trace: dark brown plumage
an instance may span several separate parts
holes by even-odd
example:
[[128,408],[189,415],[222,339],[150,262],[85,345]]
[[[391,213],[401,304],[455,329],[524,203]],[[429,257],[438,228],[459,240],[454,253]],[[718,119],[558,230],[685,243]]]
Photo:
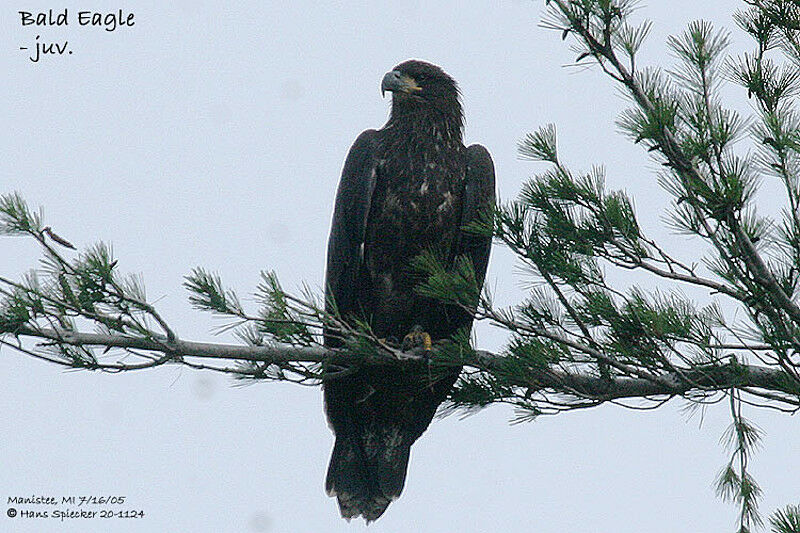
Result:
[[[435,340],[447,338],[460,329],[471,327],[472,317],[462,309],[420,296],[414,289],[420,278],[411,271],[412,260],[427,249],[435,252],[451,264],[459,255],[471,258],[479,285],[483,283],[489,256],[490,238],[465,232],[462,228],[494,203],[494,168],[487,150],[480,145],[464,146],[462,142],[463,116],[456,82],[435,65],[413,60],[401,63],[384,77],[381,90],[393,92],[391,118],[381,130],[366,130],[356,140],[347,157],[339,184],[328,248],[325,295],[343,317],[366,319],[379,337],[401,339],[418,326]],[[344,518],[361,516],[368,521],[377,519],[400,494],[404,484],[411,445],[424,432],[458,376],[458,370],[434,379],[422,368],[364,367],[354,374],[324,383],[326,412],[336,438],[326,481],[326,490],[337,497]],[[326,346],[340,346],[327,331]]]

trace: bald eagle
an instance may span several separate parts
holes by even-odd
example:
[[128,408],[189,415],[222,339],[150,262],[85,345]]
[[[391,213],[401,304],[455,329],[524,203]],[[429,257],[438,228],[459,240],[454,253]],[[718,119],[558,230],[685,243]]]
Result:
[[[413,59],[400,64],[384,76],[380,90],[392,92],[391,117],[381,130],[366,130],[356,139],[346,159],[337,193],[328,248],[326,278],[326,305],[346,318],[367,320],[375,334],[386,339],[421,339],[425,345],[471,327],[473,317],[463,309],[421,296],[415,289],[420,280],[410,267],[415,256],[432,249],[452,265],[460,255],[472,260],[479,288],[484,282],[492,238],[464,231],[465,226],[494,204],[494,166],[488,151],[481,145],[462,145],[463,116],[457,83],[438,66]],[[459,368],[433,379],[423,368],[362,367],[355,373],[323,383],[327,417],[336,437],[326,480],[327,494],[337,497],[341,515],[348,519],[361,516],[368,522],[377,519],[403,490],[411,446],[426,429],[458,377]],[[324,341],[328,347],[342,346],[329,327]]]

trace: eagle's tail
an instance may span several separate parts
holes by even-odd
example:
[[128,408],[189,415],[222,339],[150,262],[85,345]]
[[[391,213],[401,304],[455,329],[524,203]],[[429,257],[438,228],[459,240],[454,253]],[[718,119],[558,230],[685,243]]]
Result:
[[363,431],[361,435],[337,435],[326,479],[326,490],[329,495],[337,497],[341,515],[348,520],[361,515],[367,523],[377,519],[383,514],[390,503],[399,497],[404,485],[409,458],[410,444],[402,436],[398,428],[382,428],[377,431]]

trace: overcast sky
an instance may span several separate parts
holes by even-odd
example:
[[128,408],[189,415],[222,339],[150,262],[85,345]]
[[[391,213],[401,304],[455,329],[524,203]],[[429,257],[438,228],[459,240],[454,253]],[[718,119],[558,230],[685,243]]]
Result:
[[[668,196],[656,186],[655,164],[619,134],[613,123],[626,102],[600,72],[563,67],[575,58],[559,35],[538,27],[544,1],[398,2],[157,1],[129,0],[125,2],[2,2],[0,42],[0,193],[19,190],[33,206],[43,206],[47,223],[82,249],[99,240],[113,244],[121,271],[142,274],[150,298],[183,339],[212,340],[214,320],[190,309],[181,279],[196,265],[215,270],[243,296],[253,292],[261,269],[275,269],[286,288],[322,287],[326,243],[336,186],[346,152],[360,131],[384,124],[390,103],[378,91],[382,75],[404,59],[421,58],[443,66],[461,85],[466,116],[465,141],[483,143],[494,156],[499,196],[513,199],[525,178],[545,167],[516,159],[516,141],[546,122],[557,123],[562,160],[578,170],[605,164],[610,187],[629,191],[645,229],[684,257],[700,256],[698,244],[667,233],[661,219]],[[320,389],[270,383],[235,388],[227,377],[169,366],[120,376],[67,371],[4,349],[0,353],[0,524],[2,531],[122,531],[261,532],[364,531],[363,522],[345,523],[322,487],[333,438],[325,422]],[[511,426],[512,410],[494,406],[462,421],[455,415],[435,423],[414,446],[404,493],[369,532],[443,531],[732,532],[737,511],[714,496],[713,482],[729,453],[717,442],[730,420],[725,402],[690,418],[678,400],[658,410],[642,412],[607,406]],[[797,502],[800,484],[796,475],[800,430],[794,417],[745,409],[766,432],[763,449],[753,458],[752,471],[765,490],[764,510]],[[145,510],[140,520],[58,522],[5,517],[7,496],[125,495],[127,508]],[[729,26],[733,2],[678,0],[645,4],[637,15],[653,19],[653,31],[641,59],[645,63],[670,61],[663,40],[698,17]],[[502,305],[520,300],[524,281],[509,254],[495,247],[487,280]],[[39,250],[28,240],[0,236],[0,273],[14,277],[36,265]],[[135,12],[135,25],[111,31],[76,25],[77,10],[116,11]],[[69,27],[22,27],[17,10],[69,9]],[[38,34],[41,42],[68,42],[69,54],[29,61]],[[499,350],[505,338],[502,332],[480,324],[476,334],[479,347]],[[742,33],[733,33],[734,50],[749,45]]]

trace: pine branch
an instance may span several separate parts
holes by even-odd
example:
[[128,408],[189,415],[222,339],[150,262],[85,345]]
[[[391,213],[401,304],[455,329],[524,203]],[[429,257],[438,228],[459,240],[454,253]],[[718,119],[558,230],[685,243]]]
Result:
[[[693,219],[703,228],[701,235],[713,243],[720,256],[741,283],[747,285],[749,294],[748,302],[756,312],[768,315],[773,327],[779,327],[797,343],[796,329],[800,324],[800,307],[784,290],[772,271],[765,263],[743,225],[739,208],[723,205],[722,211],[715,211],[701,201],[701,197],[715,198],[714,191],[705,191],[706,179],[676,137],[674,117],[668,120],[664,116],[664,104],[653,97],[638,78],[623,65],[610,43],[598,41],[596,30],[583,18],[577,15],[576,3],[563,0],[553,0],[568,29],[578,35],[586,48],[605,60],[613,72],[613,77],[625,87],[635,102],[653,126],[646,132],[652,142],[652,148],[659,151],[666,160],[665,165],[672,169],[679,178],[686,196],[682,197],[694,210]],[[696,65],[702,78],[698,84],[707,115],[711,115],[711,106],[708,95],[709,90],[704,70],[713,60],[713,56],[696,58]],[[712,143],[717,164],[716,169],[709,167],[710,172],[722,175],[722,165],[721,146]],[[791,361],[783,357],[782,364],[794,379],[800,380]],[[728,233],[724,234],[709,224],[709,217],[726,225]],[[786,313],[793,323],[791,328],[783,323],[781,312]],[[767,302],[758,297],[762,294],[766,296]]]
[[[785,294],[772,273],[766,266],[749,237],[743,230],[737,219],[732,214],[727,218],[746,263],[756,277],[756,281],[763,285],[777,305],[789,314],[796,323],[800,325],[800,307]],[[590,49],[601,55],[613,66],[619,80],[628,89],[638,105],[649,115],[658,115],[658,110],[640,84],[620,61],[610,46],[600,44],[585,25],[572,17],[572,22],[576,31],[580,34]],[[660,130],[659,148],[671,166],[688,181],[700,184],[704,181],[694,164],[685,154],[672,132],[665,127]],[[566,15],[570,14],[565,2],[561,0],[553,0]],[[713,230],[708,226],[707,233],[714,234]]]
[[[427,363],[432,359],[425,354],[396,352],[364,356],[344,350],[329,349],[319,346],[307,347],[278,344],[255,346],[187,341],[179,339],[132,337],[118,335],[49,330],[24,330],[17,332],[17,337],[83,347],[117,348],[141,350],[161,356],[140,364],[118,363],[99,363],[81,368],[97,370],[121,371],[151,368],[172,362],[182,364],[181,358],[194,358],[227,361],[241,361],[271,364],[298,363],[324,363],[338,366],[355,365],[397,365]],[[723,391],[733,388],[749,387],[784,393],[788,396],[782,400],[800,407],[800,398],[792,398],[800,393],[780,370],[761,366],[730,364],[721,366],[686,370],[681,373],[664,373],[656,380],[641,378],[616,377],[610,380],[590,374],[549,368],[532,370],[534,375],[526,375],[516,381],[515,385],[534,391],[549,390],[602,401],[660,396],[685,396],[693,392]],[[436,364],[457,366],[464,365],[483,371],[490,372],[503,368],[504,356],[486,351],[476,350],[455,362],[440,361]],[[15,345],[5,342],[7,346],[17,349]]]

